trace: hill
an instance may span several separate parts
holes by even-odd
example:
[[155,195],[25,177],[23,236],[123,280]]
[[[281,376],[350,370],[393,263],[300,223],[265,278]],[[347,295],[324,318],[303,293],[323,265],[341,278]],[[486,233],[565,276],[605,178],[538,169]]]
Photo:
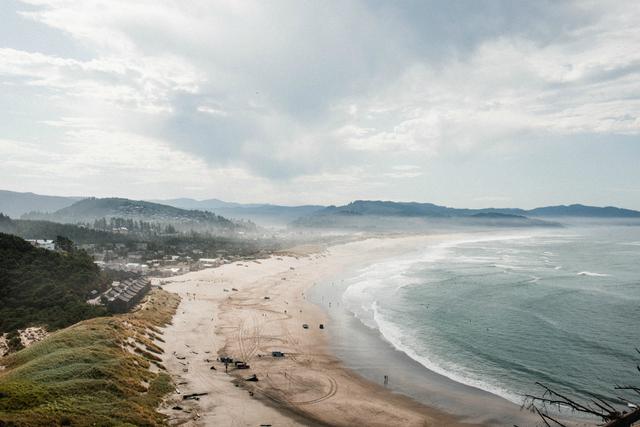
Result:
[[260,205],[246,205],[238,203],[228,202],[213,198],[214,199],[199,200],[188,198],[175,198],[177,199],[155,200],[149,200],[152,202],[172,206],[183,209],[189,209],[213,211],[222,208],[251,207]]
[[605,207],[599,207],[587,206],[579,204],[564,205],[544,207],[533,209],[525,212],[530,216],[543,217],[569,217],[592,218],[640,218],[640,212],[638,211],[609,206]]
[[268,204],[244,204],[228,202],[216,199],[211,199],[199,201],[187,198],[181,198],[179,199],[162,200],[157,202],[185,209],[196,209],[210,211],[229,218],[245,219],[264,226],[283,226],[302,217],[312,214],[324,208],[324,206],[316,205],[288,206]]
[[480,226],[499,226],[518,227],[541,226],[560,226],[556,223],[524,216],[525,211],[516,209],[460,209],[441,206],[430,203],[379,201],[358,200],[343,206],[331,206],[299,219],[293,223],[293,226],[331,228],[417,229],[426,225],[453,226],[457,225]]
[[210,212],[197,210],[188,210],[151,202],[133,200],[121,198],[87,198],[50,214],[32,213],[23,215],[23,219],[37,219],[66,223],[92,222],[98,219],[107,218],[120,218],[189,226],[201,225],[219,229],[230,230],[244,227],[225,218]]
[[474,218],[480,218],[503,219],[526,219],[526,217],[522,215],[509,214],[505,213],[493,212],[480,212],[470,215],[470,216]]
[[33,325],[44,325],[50,330],[67,326],[81,320],[105,314],[104,308],[90,306],[85,302],[91,291],[100,287],[100,270],[94,263],[92,258],[82,251],[73,251],[69,253],[59,253],[34,247],[29,243],[16,236],[0,233],[0,309],[0,333],[7,332]]
[[159,290],[152,290],[146,299],[144,309],[122,315],[86,320],[52,334],[43,340],[0,360],[4,369],[0,371],[0,425],[13,426],[153,426],[166,426],[166,417],[155,410],[165,394],[174,389],[169,376],[159,362],[159,355],[164,351],[154,342],[162,342],[160,328],[170,321],[179,301],[178,296]]
[[598,207],[579,205],[541,207],[529,210],[513,208],[492,208],[474,209],[454,208],[427,203],[358,200],[343,206],[332,206],[319,210],[313,214],[318,217],[335,215],[350,216],[356,215],[363,216],[421,217],[430,218],[468,218],[473,217],[478,218],[525,219],[529,217],[557,217],[561,216],[570,217],[605,218],[640,218],[640,212],[631,210],[612,207]]
[[40,195],[32,193],[24,193],[2,190],[0,190],[0,212],[14,218],[18,218],[22,215],[29,212],[53,212],[68,206],[82,199],[81,197],[68,197]]
[[429,203],[405,202],[373,201],[357,200],[346,205],[337,207],[331,206],[317,212],[318,215],[354,215],[377,216],[396,216],[419,217],[446,217],[451,216],[455,209],[444,207]]
[[0,214],[0,233],[12,234],[20,237],[24,239],[48,239],[52,240],[59,236],[63,236],[68,238],[78,245],[94,243],[123,243],[131,240],[128,236],[120,234],[116,234],[104,231],[96,230],[71,224],[66,224],[41,220],[24,220],[12,219],[4,215]]

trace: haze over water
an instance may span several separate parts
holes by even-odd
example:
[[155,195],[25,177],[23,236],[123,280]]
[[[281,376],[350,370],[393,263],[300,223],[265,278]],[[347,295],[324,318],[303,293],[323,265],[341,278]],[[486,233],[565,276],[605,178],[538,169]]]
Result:
[[628,226],[567,228],[559,230],[527,231],[465,237],[423,249],[408,257],[394,259],[367,267],[345,281],[348,285],[342,299],[347,308],[366,325],[377,330],[389,343],[429,369],[459,382],[480,388],[521,404],[524,393],[540,394],[542,390],[534,384],[538,381],[574,396],[585,397],[589,394],[610,397],[620,394],[612,388],[633,379],[638,359],[635,349],[640,341],[640,331],[637,327],[640,299],[640,227]]

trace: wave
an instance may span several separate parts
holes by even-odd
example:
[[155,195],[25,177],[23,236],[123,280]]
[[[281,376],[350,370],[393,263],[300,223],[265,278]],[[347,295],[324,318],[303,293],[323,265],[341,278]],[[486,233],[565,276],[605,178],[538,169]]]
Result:
[[524,267],[513,265],[503,264],[496,263],[488,265],[491,266],[489,267],[507,270],[524,270]]
[[[619,269],[614,272],[607,267],[608,258],[599,258],[602,242],[585,239],[584,252],[573,247],[558,247],[564,240],[537,235],[513,235],[508,236],[467,236],[419,248],[408,254],[371,265],[345,280],[342,306],[383,341],[420,365],[408,363],[408,369],[424,368],[458,383],[491,393],[517,404],[522,404],[522,393],[530,391],[534,381],[541,378],[549,382],[581,393],[585,390],[601,391],[600,384],[589,378],[572,378],[554,368],[566,362],[563,358],[551,367],[538,363],[537,354],[542,352],[550,358],[565,356],[553,350],[560,345],[588,354],[591,362],[624,360],[614,340],[611,346],[600,344],[592,330],[583,330],[580,320],[585,314],[576,307],[570,307],[557,316],[554,310],[540,310],[536,302],[553,294],[555,304],[576,301],[595,312],[599,306],[597,294],[606,293],[617,297],[605,299],[611,304],[628,303],[627,286],[614,287],[617,278],[627,279],[627,258],[621,258]],[[523,312],[498,315],[490,311],[497,303]],[[513,320],[510,327],[492,329],[502,319]],[[615,363],[607,363],[607,372],[620,376]],[[576,271],[574,265],[593,267],[594,271]],[[529,349],[527,336],[540,345],[535,349]],[[631,257],[631,247],[624,250],[618,245],[621,254]],[[512,240],[499,244],[478,243],[493,240]],[[640,234],[627,244],[637,246]],[[493,327],[484,339],[484,326]],[[502,247],[517,247],[518,251],[513,253]],[[585,254],[594,257],[591,262],[586,263]],[[616,317],[612,325],[624,324]],[[467,319],[474,324],[466,326]]]
[[509,391],[497,383],[493,383],[485,379],[481,379],[468,372],[466,368],[450,362],[448,367],[435,360],[432,356],[424,354],[419,354],[417,349],[413,346],[406,343],[407,340],[413,339],[412,335],[406,333],[396,324],[388,320],[380,313],[377,300],[372,305],[373,318],[382,337],[397,350],[402,352],[410,358],[429,370],[459,383],[485,391],[504,398],[518,405],[522,404],[522,397]]
[[610,275],[608,274],[592,272],[587,271],[583,271],[576,274],[579,276],[598,277],[609,277]]
[[[352,282],[347,286],[342,296],[345,306],[364,324],[370,328],[377,329],[373,323],[371,307],[373,302],[377,299],[386,299],[391,297],[401,289],[412,284],[414,280],[407,275],[414,266],[418,266],[424,263],[433,264],[447,257],[451,250],[459,246],[483,242],[506,241],[525,239],[530,239],[535,236],[531,234],[505,234],[503,235],[468,236],[460,239],[448,240],[428,247],[419,249],[414,252],[382,262],[371,265],[361,270],[348,281]],[[500,265],[495,267],[513,270],[521,268],[513,265]]]
[[[497,236],[481,236],[447,241],[427,248],[422,248],[416,252],[369,266],[352,277],[342,296],[345,307],[364,325],[379,332],[385,340],[395,348],[428,369],[452,380],[502,397],[517,404],[522,404],[522,398],[491,379],[481,378],[465,368],[450,361],[441,361],[434,355],[426,355],[420,342],[417,342],[411,331],[403,331],[402,326],[384,318],[380,311],[378,301],[390,302],[399,290],[416,282],[408,274],[415,267],[425,263],[434,264],[450,255],[452,250],[459,246],[482,242],[497,241],[529,240],[535,235],[510,234]],[[494,257],[478,260],[473,257],[456,257],[457,261],[475,263],[479,261],[489,264],[492,260],[495,267],[511,270],[520,270],[521,266],[496,263]],[[531,283],[537,282],[541,278],[531,274],[529,278]]]

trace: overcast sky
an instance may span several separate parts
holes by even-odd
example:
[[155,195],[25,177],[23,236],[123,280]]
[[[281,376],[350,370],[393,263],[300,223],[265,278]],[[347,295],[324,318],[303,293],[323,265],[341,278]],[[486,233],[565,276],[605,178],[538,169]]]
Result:
[[528,207],[572,202],[640,208],[640,3],[633,1],[379,1],[45,0],[0,0],[0,189],[48,194],[114,196],[151,199],[179,197],[214,198],[243,202],[343,204],[354,199],[425,201],[461,207],[508,206]]

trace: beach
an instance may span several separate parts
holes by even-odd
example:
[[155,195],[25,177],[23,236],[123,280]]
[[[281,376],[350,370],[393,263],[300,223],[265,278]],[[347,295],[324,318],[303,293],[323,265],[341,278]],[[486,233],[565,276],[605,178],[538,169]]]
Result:
[[[174,424],[206,426],[235,425],[365,425],[448,426],[481,425],[485,420],[464,414],[452,415],[434,406],[427,406],[409,397],[385,388],[382,376],[377,382],[368,380],[348,369],[333,353],[330,337],[333,319],[319,305],[311,302],[308,295],[314,284],[331,280],[354,267],[401,254],[421,245],[448,238],[446,236],[413,236],[394,238],[374,238],[323,248],[301,248],[265,259],[233,263],[163,280],[164,289],[179,294],[182,300],[172,323],[164,332],[164,364],[178,387],[162,409]],[[231,364],[226,374],[224,365],[216,360],[223,355],[250,364],[250,369],[235,369]],[[499,400],[479,394],[474,405],[501,404]],[[203,393],[197,400],[185,400],[184,395]],[[272,357],[274,351],[284,352],[284,357]],[[504,402],[511,411],[518,406]],[[257,382],[246,380],[255,374]]]

